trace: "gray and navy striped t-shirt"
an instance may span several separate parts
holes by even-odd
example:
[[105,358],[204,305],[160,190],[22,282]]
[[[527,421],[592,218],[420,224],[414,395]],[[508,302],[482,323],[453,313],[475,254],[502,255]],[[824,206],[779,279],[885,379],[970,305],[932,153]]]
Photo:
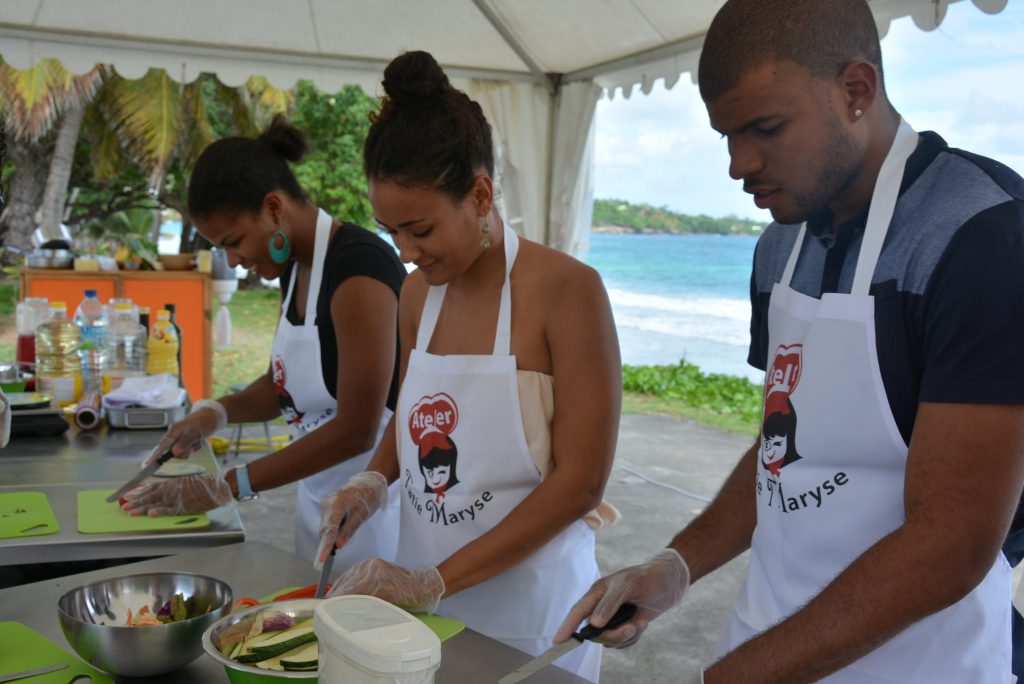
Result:
[[[876,341],[881,373],[892,412],[904,439],[909,443],[919,402],[1024,403],[1024,179],[1001,163],[949,147],[939,135],[927,131],[907,163],[896,208],[870,288],[875,300]],[[814,298],[826,292],[850,293],[868,207],[860,215],[840,225],[833,236],[829,212],[811,219],[791,286]],[[765,231],[756,247],[751,285],[752,306],[750,364],[764,371],[768,353],[767,314],[772,286],[780,280],[800,226],[772,223]]]

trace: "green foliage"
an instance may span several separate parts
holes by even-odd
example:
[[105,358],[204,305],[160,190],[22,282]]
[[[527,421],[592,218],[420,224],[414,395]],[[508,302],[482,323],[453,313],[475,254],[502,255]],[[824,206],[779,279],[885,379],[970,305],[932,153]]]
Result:
[[336,218],[365,226],[371,225],[372,211],[367,198],[367,186],[362,170],[362,149],[369,127],[369,113],[375,109],[375,101],[356,86],[347,86],[334,95],[321,93],[310,82],[304,81],[296,85],[294,107],[290,121],[306,133],[310,146],[310,153],[294,168],[297,178],[314,203]]
[[704,417],[716,417],[719,419],[707,421],[739,431],[755,434],[761,417],[763,391],[761,387],[745,378],[721,374],[705,374],[696,366],[683,360],[673,366],[623,366],[623,389],[627,393],[677,404],[683,414],[700,420]]
[[595,228],[599,227],[614,226],[638,233],[650,232],[657,233],[691,234],[758,235],[764,227],[762,223],[733,216],[719,219],[703,215],[694,216],[675,213],[665,208],[656,208],[646,204],[634,205],[622,200],[608,199],[596,199],[594,205],[592,224]]

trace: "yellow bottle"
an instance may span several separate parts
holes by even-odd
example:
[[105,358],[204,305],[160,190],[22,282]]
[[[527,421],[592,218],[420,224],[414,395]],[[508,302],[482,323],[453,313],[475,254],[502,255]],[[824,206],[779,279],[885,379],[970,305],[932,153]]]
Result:
[[178,353],[179,341],[174,327],[170,320],[170,312],[166,310],[160,310],[157,315],[157,319],[153,324],[147,343],[148,354],[147,373],[151,375],[163,373],[178,377]]
[[54,402],[62,407],[76,402],[82,388],[81,364],[78,352],[81,341],[81,333],[77,325],[68,318],[65,302],[54,301],[50,303],[50,318],[36,328],[36,351],[37,383],[41,392],[51,395]]

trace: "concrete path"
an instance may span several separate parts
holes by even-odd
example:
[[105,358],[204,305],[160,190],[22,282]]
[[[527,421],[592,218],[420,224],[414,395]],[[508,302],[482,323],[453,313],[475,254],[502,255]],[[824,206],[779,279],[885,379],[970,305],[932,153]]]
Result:
[[[673,535],[704,508],[704,501],[649,482],[644,477],[708,498],[714,495],[742,453],[750,446],[752,438],[736,436],[689,421],[661,415],[624,415],[621,422],[616,464],[605,495],[624,515],[619,525],[598,532],[598,561],[604,574],[644,560],[665,546]],[[690,589],[678,610],[655,621],[639,643],[627,650],[605,650],[602,668],[603,684],[653,684],[697,681],[700,666],[707,663],[746,571],[745,554]],[[292,535],[295,488],[290,486],[261,494],[258,501],[238,507],[246,527],[247,538],[266,542],[293,551]],[[246,428],[246,437],[262,436],[262,428],[255,426]],[[236,462],[229,456],[227,465]]]

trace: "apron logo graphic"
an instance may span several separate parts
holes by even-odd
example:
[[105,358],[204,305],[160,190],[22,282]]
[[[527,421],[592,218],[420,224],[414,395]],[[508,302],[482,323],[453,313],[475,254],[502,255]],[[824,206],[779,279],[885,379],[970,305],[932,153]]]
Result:
[[412,408],[409,415],[409,431],[413,442],[418,448],[418,456],[419,468],[425,482],[424,492],[435,496],[435,502],[440,503],[448,490],[458,484],[456,465],[458,454],[457,448],[450,436],[458,422],[458,408],[453,398],[443,392],[434,395],[422,397]]
[[286,366],[282,357],[278,355],[273,358],[272,365],[272,379],[280,410],[283,416],[289,424],[296,425],[301,424],[304,414],[298,410],[291,395],[286,388],[287,376]]
[[776,478],[780,478],[782,468],[800,459],[796,446],[797,415],[790,399],[800,380],[802,362],[802,344],[780,345],[776,351],[765,381],[764,411],[761,435],[760,457],[762,466]]

